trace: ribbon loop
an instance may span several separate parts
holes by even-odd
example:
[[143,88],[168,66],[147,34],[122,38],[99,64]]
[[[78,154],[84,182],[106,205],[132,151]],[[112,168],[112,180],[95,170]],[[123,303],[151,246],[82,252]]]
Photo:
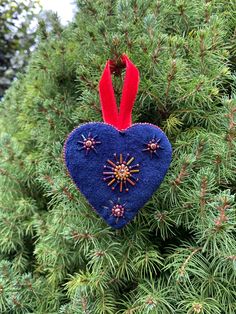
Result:
[[99,89],[100,99],[103,117],[104,122],[112,125],[120,130],[125,129],[132,125],[132,110],[138,90],[139,80],[139,71],[124,53],[121,58],[124,63],[126,67],[126,71],[122,93],[120,105],[120,110],[118,111],[113,87],[112,82],[111,73],[111,69],[114,69],[114,63],[110,60],[107,61],[105,68],[99,83]]

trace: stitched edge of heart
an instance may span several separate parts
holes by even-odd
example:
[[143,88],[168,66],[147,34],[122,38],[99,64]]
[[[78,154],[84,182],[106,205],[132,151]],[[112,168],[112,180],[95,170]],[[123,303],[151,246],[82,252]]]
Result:
[[[66,165],[66,159],[65,154],[66,148],[66,144],[70,136],[80,127],[84,125],[93,124],[97,124],[108,125],[115,129],[119,132],[125,131],[132,127],[136,125],[149,125],[159,129],[165,134],[165,132],[159,127],[153,124],[145,122],[141,123],[135,123],[123,130],[120,130],[111,124],[104,122],[86,122],[88,123],[83,123],[75,127],[69,134],[64,142],[62,153],[62,157],[64,161],[64,165],[66,169],[66,174],[71,180],[76,188],[83,196],[88,204],[92,209],[98,216],[98,217],[102,219],[103,222],[111,228],[118,230],[108,224],[99,214],[96,209],[89,201],[82,191],[78,188],[69,171]],[[138,211],[133,218],[126,224],[124,225],[127,225],[132,222],[135,217],[138,213]],[[147,202],[144,204],[145,205]],[[140,208],[141,209],[144,207]]]

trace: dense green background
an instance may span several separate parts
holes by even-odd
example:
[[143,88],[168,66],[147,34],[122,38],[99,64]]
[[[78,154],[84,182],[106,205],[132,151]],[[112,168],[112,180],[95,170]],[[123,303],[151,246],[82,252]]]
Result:
[[[232,314],[236,313],[235,266],[236,261],[235,220],[235,189],[236,185],[235,128],[236,103],[235,96],[235,28],[236,24],[235,1],[222,0],[206,1],[149,0],[113,1],[78,1],[79,10],[75,21],[64,30],[55,19],[52,31],[48,32],[42,22],[40,27],[41,43],[32,58],[25,74],[20,76],[7,93],[1,105],[0,178],[0,313],[47,313],[85,314],[141,313],[176,314],[193,313]],[[69,132],[80,123],[102,120],[97,87],[105,62],[109,57],[117,62],[124,51],[140,70],[141,83],[133,114],[133,122],[149,122],[159,125],[167,134],[174,148],[172,165],[162,185],[133,221],[122,230],[116,231],[108,227],[91,209],[67,176],[61,155],[64,140]],[[118,98],[121,90],[121,80],[116,77],[115,82]]]

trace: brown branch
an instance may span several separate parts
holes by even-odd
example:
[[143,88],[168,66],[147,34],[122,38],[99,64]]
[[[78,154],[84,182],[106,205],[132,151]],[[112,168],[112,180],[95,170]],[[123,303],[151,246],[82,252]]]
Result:
[[200,141],[199,145],[196,151],[196,160],[199,160],[200,157],[205,145],[205,143],[202,139],[202,141]]
[[230,206],[227,199],[226,200],[226,196],[223,201],[223,204],[222,205],[218,207],[218,209],[220,213],[219,217],[215,220],[215,228],[217,231],[220,230],[224,222],[228,221],[228,218],[226,212],[229,207],[230,209]]
[[205,14],[204,12],[205,18],[205,23],[208,23],[210,19],[210,15],[208,3],[212,1],[211,0],[209,1],[210,0],[205,0],[205,4],[206,2],[205,7]]
[[172,183],[177,186],[181,184],[184,178],[188,175],[187,170],[187,168],[189,164],[190,163],[186,162],[182,165],[181,171],[180,169],[180,172],[177,177]]
[[204,62],[204,58],[206,54],[206,48],[204,44],[204,35],[202,32],[200,35],[200,56],[202,64]]
[[95,254],[96,257],[100,257],[105,256],[105,252],[101,251],[96,251]]
[[188,264],[190,260],[193,256],[195,254],[203,248],[200,247],[195,249],[191,252],[191,253],[185,260],[179,270],[180,275],[183,276],[185,272],[187,264]]
[[16,305],[17,307],[21,307],[22,306],[20,302],[14,297],[13,296],[13,300],[12,300],[15,306]]
[[146,300],[146,304],[147,304],[151,306],[156,305],[156,301],[155,303],[154,300],[150,297]]
[[87,303],[88,303],[86,298],[85,297],[81,297],[81,300],[82,308],[85,314],[89,314],[88,308],[87,307]]
[[128,49],[131,49],[132,47],[132,42],[130,38],[129,39],[129,35],[128,31],[125,31],[125,36],[126,42]]
[[188,18],[185,12],[185,9],[183,5],[180,5],[179,8],[180,14],[182,17],[184,22],[187,29],[189,28],[188,22]]
[[83,75],[80,76],[81,81],[84,81],[87,85],[88,86],[92,89],[93,89],[93,90],[97,88],[97,86],[85,76]]
[[1,175],[5,176],[14,181],[18,183],[19,184],[22,182],[19,180],[14,176],[10,174],[7,170],[0,168],[0,175]]
[[166,98],[168,98],[170,89],[171,82],[172,82],[176,74],[177,70],[176,64],[176,60],[173,60],[172,62],[171,69],[167,77],[167,87],[165,92]]
[[89,106],[93,107],[96,112],[100,114],[102,113],[101,107],[94,102],[93,102],[89,104],[91,105]]
[[217,165],[215,166],[219,166],[221,164],[222,160],[221,156],[219,155],[217,155],[214,161],[214,163]]
[[162,49],[161,43],[161,39],[160,41],[159,39],[157,47],[154,51],[152,57],[154,63],[158,63],[159,56]]
[[[53,193],[59,192],[54,188],[54,183],[53,179],[48,175],[45,175],[44,177],[49,184],[51,185]],[[73,195],[69,192],[68,187],[62,187],[62,190],[63,192],[67,197],[70,201],[74,199]]]
[[201,212],[202,214],[205,208],[206,203],[206,199],[207,183],[207,178],[204,176],[202,179],[201,185],[200,198],[200,202]]
[[69,200],[73,200],[74,199],[73,195],[69,192],[68,187],[63,187],[63,189],[62,189],[64,193],[68,198]]
[[228,133],[226,138],[229,143],[229,147],[232,148],[232,142],[234,141],[235,135],[235,128],[236,124],[234,120],[235,119],[234,115],[236,114],[236,108],[234,107],[235,108],[231,108],[230,113],[225,116],[229,118],[229,120]]
[[71,234],[74,240],[77,241],[81,239],[91,239],[95,238],[95,236],[91,234],[87,233],[79,233],[75,231],[73,231],[72,234]]
[[193,307],[194,313],[200,314],[201,312],[202,314],[203,305],[199,303],[195,303],[197,304],[193,304],[192,309]]

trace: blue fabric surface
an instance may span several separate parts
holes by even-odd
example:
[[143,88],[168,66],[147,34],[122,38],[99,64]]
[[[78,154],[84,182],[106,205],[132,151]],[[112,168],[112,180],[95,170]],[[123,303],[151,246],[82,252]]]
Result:
[[[164,132],[154,125],[144,123],[134,124],[123,132],[119,131],[112,126],[105,123],[96,122],[81,125],[72,131],[65,142],[64,150],[64,154],[66,166],[71,177],[77,187],[84,195],[95,210],[107,223],[114,228],[119,229],[126,225],[145,204],[162,182],[171,162],[172,148]],[[113,153],[121,154],[125,157],[128,154],[136,159],[129,165],[139,164],[139,172],[134,174],[134,178],[138,178],[138,182],[133,186],[129,184],[129,192],[124,191],[120,192],[119,186],[113,190],[107,185],[110,180],[104,181],[104,165],[109,165],[107,160],[115,161]],[[95,141],[100,142],[94,145],[96,150],[90,149],[87,154],[81,142],[90,135],[91,138],[96,136]],[[161,148],[157,149],[156,154],[152,154],[148,151],[145,151],[147,144],[153,138],[160,141]],[[117,217],[112,214],[112,207],[117,204],[121,204],[125,208],[123,217]]]

